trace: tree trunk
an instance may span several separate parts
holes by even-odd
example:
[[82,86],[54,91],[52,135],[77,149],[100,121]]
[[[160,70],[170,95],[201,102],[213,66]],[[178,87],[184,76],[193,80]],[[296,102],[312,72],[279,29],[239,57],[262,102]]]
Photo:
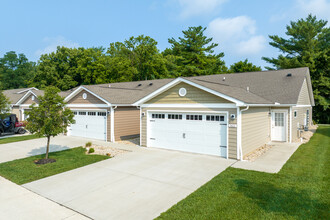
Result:
[[45,159],[48,159],[49,149],[50,140],[50,136],[47,137],[47,142],[46,155]]

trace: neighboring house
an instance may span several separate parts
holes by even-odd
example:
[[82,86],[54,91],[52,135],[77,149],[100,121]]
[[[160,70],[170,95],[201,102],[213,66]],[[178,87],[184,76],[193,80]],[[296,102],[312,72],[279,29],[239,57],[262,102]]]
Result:
[[37,88],[31,87],[33,88],[25,88],[8,90],[4,90],[3,93],[5,96],[9,98],[11,105],[11,109],[12,113],[17,115],[17,116],[20,121],[24,121],[26,119],[26,115],[25,113],[30,110],[30,105],[34,103],[38,103],[37,98],[37,96],[42,95],[43,95],[43,91],[37,89]]
[[141,146],[154,147],[213,155],[221,156],[226,158],[241,159],[252,152],[270,141],[292,142],[297,141],[303,128],[312,125],[312,108],[314,101],[308,67],[282,70],[213,75],[179,78],[172,81],[150,94],[134,103],[134,105],[141,106],[142,115],[141,120]]

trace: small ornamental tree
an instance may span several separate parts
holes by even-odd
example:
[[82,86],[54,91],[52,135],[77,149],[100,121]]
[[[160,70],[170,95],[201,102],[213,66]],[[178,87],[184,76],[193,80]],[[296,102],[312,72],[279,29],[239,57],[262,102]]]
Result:
[[75,123],[74,119],[74,114],[70,109],[65,107],[64,98],[59,95],[60,90],[55,87],[51,86],[45,89],[44,96],[38,96],[39,103],[38,107],[34,104],[31,105],[31,111],[27,112],[27,124],[26,128],[32,133],[41,136],[47,137],[47,142],[46,155],[45,159],[48,159],[49,147],[51,137],[54,137],[61,133],[65,133],[69,124]]
[[9,99],[5,96],[1,90],[0,91],[0,118],[10,112],[10,103]]

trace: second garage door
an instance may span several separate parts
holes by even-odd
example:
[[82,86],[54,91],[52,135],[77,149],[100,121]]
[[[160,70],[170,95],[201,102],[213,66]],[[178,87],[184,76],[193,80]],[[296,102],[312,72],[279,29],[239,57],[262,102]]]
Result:
[[184,113],[177,113],[149,112],[148,119],[148,146],[176,150],[220,156],[227,158],[227,114]]
[[70,130],[69,131],[68,135],[75,136],[84,137],[93,139],[106,140],[106,118],[107,113],[104,111],[73,111],[75,115],[74,119],[75,119],[76,123],[71,125],[68,130]]

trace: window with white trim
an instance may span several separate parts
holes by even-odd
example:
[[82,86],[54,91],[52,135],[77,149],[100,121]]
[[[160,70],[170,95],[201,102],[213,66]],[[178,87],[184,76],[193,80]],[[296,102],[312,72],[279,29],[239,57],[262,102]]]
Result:
[[77,112],[75,111],[73,111],[74,115],[77,115]]
[[206,115],[206,121],[224,121],[225,116],[224,118],[224,116],[214,115]]
[[202,120],[203,119],[202,115],[186,115],[186,120]]
[[79,112],[79,115],[86,115],[86,112]]
[[96,112],[88,112],[88,115],[91,116],[96,116]]
[[165,119],[165,114],[152,114],[152,118],[155,119]]
[[182,114],[168,114],[168,119],[182,120]]

